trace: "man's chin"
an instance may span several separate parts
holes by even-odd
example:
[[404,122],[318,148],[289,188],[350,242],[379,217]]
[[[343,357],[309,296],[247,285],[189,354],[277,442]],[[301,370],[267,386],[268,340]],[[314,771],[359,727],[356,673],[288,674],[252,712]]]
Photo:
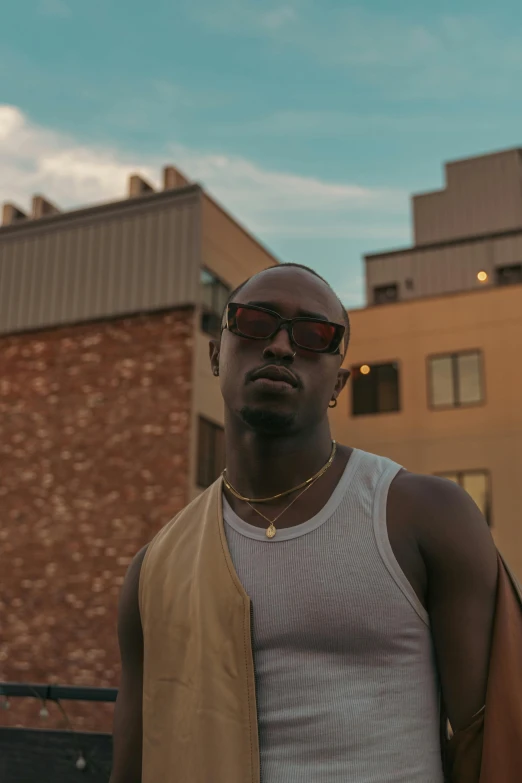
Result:
[[294,428],[296,416],[295,413],[285,413],[261,407],[256,407],[246,406],[241,409],[240,414],[241,418],[245,424],[255,431],[266,434],[277,435],[283,435],[292,431]]

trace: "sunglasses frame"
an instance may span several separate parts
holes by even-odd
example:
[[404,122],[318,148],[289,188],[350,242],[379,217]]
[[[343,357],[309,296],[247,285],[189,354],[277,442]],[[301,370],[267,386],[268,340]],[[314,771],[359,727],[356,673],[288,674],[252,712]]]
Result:
[[[314,353],[325,354],[340,354],[340,345],[345,333],[345,326],[334,322],[326,321],[322,319],[309,317],[298,317],[289,319],[285,319],[276,312],[269,309],[255,305],[234,303],[232,302],[227,304],[226,313],[226,319],[222,331],[225,329],[238,336],[253,340],[270,340],[283,328],[285,328],[294,347]],[[235,318],[238,308],[247,309],[270,314],[278,320],[277,326],[271,334],[265,337],[255,337],[242,333],[237,324]],[[294,339],[293,332],[293,325],[300,322],[317,323],[334,327],[334,335],[328,347],[324,349],[319,349],[307,348],[301,345]]]

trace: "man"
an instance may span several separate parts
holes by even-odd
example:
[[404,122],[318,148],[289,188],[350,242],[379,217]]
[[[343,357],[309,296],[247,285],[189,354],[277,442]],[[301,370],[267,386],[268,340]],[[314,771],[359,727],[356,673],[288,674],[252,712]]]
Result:
[[470,497],[450,481],[411,473],[387,459],[332,442],[327,414],[346,384],[349,374],[342,366],[349,339],[349,324],[343,306],[326,281],[299,265],[282,265],[255,275],[232,294],[224,316],[222,336],[210,343],[210,364],[220,383],[225,405],[226,471],[221,479],[172,521],[132,562],[122,591],[119,620],[122,680],[115,713],[113,783],[259,783],[442,783],[439,692],[454,731],[465,729],[485,704],[497,585],[497,555],[487,525]]

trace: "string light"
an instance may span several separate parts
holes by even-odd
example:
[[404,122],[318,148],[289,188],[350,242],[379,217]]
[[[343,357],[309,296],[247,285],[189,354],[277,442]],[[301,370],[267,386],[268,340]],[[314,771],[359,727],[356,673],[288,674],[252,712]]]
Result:
[[[65,724],[75,742],[76,759],[72,761],[78,771],[82,772],[87,769],[95,773],[100,772],[106,780],[110,775],[110,769],[100,762],[91,757],[89,753],[86,755],[78,746],[78,741],[80,738],[72,724],[70,719],[59,698],[56,697],[51,686],[42,687],[38,686],[36,687],[29,685],[23,685],[18,689],[26,692],[20,693],[14,695],[29,696],[35,697],[40,703],[40,707],[39,714],[41,718],[46,718],[50,715],[47,705],[49,701],[53,702],[61,713]],[[11,706],[8,696],[0,684],[0,709],[7,711]]]
[[80,751],[79,755],[76,761],[75,765],[78,770],[84,770],[87,766],[87,762],[84,757],[82,752]]
[[44,719],[45,719],[49,716],[49,712],[46,706],[46,702],[44,701],[43,700],[42,706],[39,712],[40,717]]
[[41,706],[39,712],[40,718],[45,719],[49,717],[49,712],[47,708],[47,699],[40,694],[37,690],[31,687],[30,689],[32,690],[36,698],[41,701]]

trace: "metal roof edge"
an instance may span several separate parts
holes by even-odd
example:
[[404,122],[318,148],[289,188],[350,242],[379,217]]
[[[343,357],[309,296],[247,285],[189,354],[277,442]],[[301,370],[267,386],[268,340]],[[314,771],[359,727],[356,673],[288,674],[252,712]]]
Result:
[[503,230],[498,232],[492,232],[484,234],[467,236],[431,243],[415,245],[408,247],[366,254],[364,256],[365,261],[371,261],[391,256],[409,254],[411,253],[436,249],[440,249],[454,245],[459,245],[480,242],[490,239],[495,239],[522,234],[522,225],[519,228]]
[[508,285],[489,285],[480,287],[442,293],[437,293],[428,295],[409,298],[383,304],[367,304],[360,307],[348,309],[350,316],[354,313],[372,312],[386,310],[401,306],[433,302],[434,300],[453,299],[459,296],[483,295],[507,291],[512,291],[516,289],[522,290],[522,283],[516,283]]
[[158,191],[135,197],[131,197],[66,211],[36,219],[28,218],[8,226],[0,226],[0,239],[20,232],[36,230],[40,228],[63,224],[78,219],[93,217],[106,213],[129,210],[134,210],[139,207],[157,202],[181,199],[189,195],[199,193],[202,189],[200,185],[192,183],[182,188]]

